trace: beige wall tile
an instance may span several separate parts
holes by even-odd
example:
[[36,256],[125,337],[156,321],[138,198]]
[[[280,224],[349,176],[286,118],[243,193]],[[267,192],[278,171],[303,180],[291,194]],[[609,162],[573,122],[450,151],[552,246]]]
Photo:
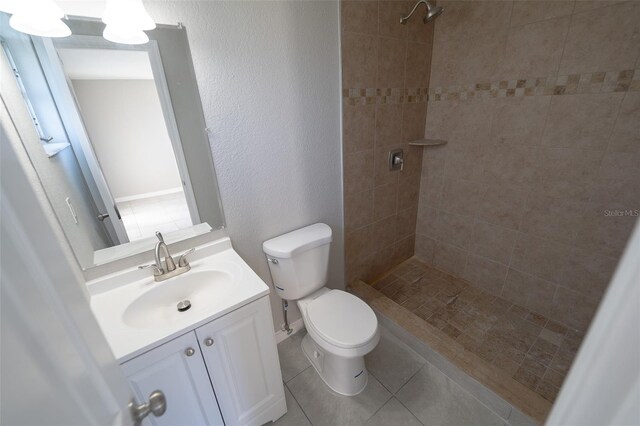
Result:
[[[446,12],[437,19],[438,27],[437,37],[441,35],[444,38],[465,40],[473,38],[486,39],[495,38],[496,34],[506,32],[508,27],[512,9],[512,2],[508,1],[471,1],[443,0],[438,2],[438,5],[444,7]],[[442,40],[436,39],[435,44],[439,44]]]
[[477,218],[487,222],[496,225],[515,230],[519,229],[524,211],[527,192],[509,185],[499,184],[491,184],[485,183],[478,189],[479,193],[474,197],[478,204],[477,213]]
[[545,315],[549,315],[552,311],[553,298],[556,290],[556,285],[550,282],[525,273],[510,267],[507,275],[503,291],[501,296],[533,311]]
[[453,213],[465,216],[474,217],[478,209],[480,198],[480,184],[472,181],[456,179],[446,179],[444,183],[440,205],[443,210]]
[[373,150],[369,150],[345,155],[344,160],[344,190],[346,194],[365,191],[373,188],[374,168]]
[[600,178],[605,179],[613,179],[638,182],[640,179],[640,151],[635,153],[615,152],[609,152],[605,153],[601,166],[600,173]]
[[485,164],[482,176],[483,181],[493,184],[499,184],[501,183],[513,186],[526,186],[531,184],[535,175],[536,165],[536,160],[538,148],[534,146],[499,144],[485,148]]
[[627,92],[622,102],[618,117],[616,121],[612,137],[608,149],[611,151],[634,153],[640,152],[640,92]]
[[514,1],[510,24],[516,26],[563,16],[571,15],[573,11],[575,0],[565,1],[551,0],[553,1]]
[[505,282],[508,267],[507,266],[476,255],[469,255],[464,272],[462,277],[471,282],[475,285],[495,295],[500,295]]
[[380,36],[400,38],[401,39],[406,39],[408,30],[406,25],[401,25],[399,22],[401,14],[407,14],[407,8],[410,7],[409,2],[403,1],[379,1],[379,25],[378,30]]
[[383,88],[404,88],[404,66],[407,49],[407,43],[405,40],[386,37],[378,37],[378,48],[377,83],[376,87]]
[[416,235],[415,254],[417,258],[428,264],[433,264],[433,260],[436,248],[436,241],[433,239],[419,234]]
[[376,222],[372,226],[372,236],[371,246],[369,249],[373,248],[373,250],[378,251],[390,246],[396,242],[397,238],[396,226],[397,218],[396,214]]
[[571,18],[567,16],[510,28],[504,53],[500,61],[498,74],[501,79],[512,79],[553,75],[557,72],[563,52],[564,43]]
[[346,32],[342,34],[342,43],[341,47],[342,55],[342,75],[344,88],[372,88],[376,87],[376,78],[378,58],[376,37],[365,35]]
[[427,105],[424,103],[405,103],[403,106],[403,114],[402,127],[403,133],[402,137],[404,142],[410,142],[424,138],[424,126],[427,110]]
[[501,227],[480,221],[477,221],[474,225],[470,248],[470,252],[488,259],[507,265],[509,264],[515,245],[517,237],[517,232],[510,229]]
[[417,234],[429,237],[435,239],[437,235],[438,229],[437,227],[438,223],[438,217],[439,211],[435,208],[422,203],[419,206],[417,213],[417,219],[416,232]]
[[438,146],[430,147],[427,149],[423,148],[422,153],[422,177],[425,178],[435,176],[443,176],[446,158],[449,151],[449,147],[445,145],[443,146]]
[[398,210],[402,210],[411,208],[413,209],[417,209],[419,200],[418,199],[419,195],[420,175],[417,173],[410,174],[401,172],[398,182],[398,202],[397,206]]
[[439,207],[442,193],[443,184],[444,180],[442,176],[435,176],[433,177],[421,178],[420,185],[419,199],[421,203],[431,206],[435,207]]
[[449,213],[442,212],[442,214],[438,214],[436,221],[436,237],[439,241],[443,241],[448,244],[453,245],[462,249],[468,250],[471,240],[473,224],[468,217]]
[[377,105],[376,116],[376,147],[395,145],[402,143],[402,116],[403,104],[381,104]]
[[354,106],[345,105],[343,108],[343,140],[344,152],[348,153],[371,149],[374,147],[375,133],[375,115],[376,105]]
[[[583,216],[576,222],[577,233],[574,244],[578,247],[604,254],[613,257],[618,258],[622,253],[633,228],[638,218],[633,216],[625,215],[619,216],[615,213],[621,206],[615,205],[612,207],[608,205],[601,205],[593,204],[586,208],[581,212]],[[606,214],[608,209],[611,214]]]
[[563,323],[583,331],[587,328],[594,314],[598,304],[594,301],[581,294],[563,287],[558,287],[557,291],[554,298],[551,316],[557,319]]
[[606,256],[599,252],[594,252],[581,249],[575,249],[565,265],[561,275],[561,281],[563,286],[581,293],[595,300],[599,301],[608,285],[614,270],[618,262],[616,258]]
[[432,48],[432,44],[427,44],[411,42],[408,45],[405,67],[405,87],[410,88],[423,87],[427,87],[429,82]]
[[378,30],[378,2],[374,1],[358,0],[354,1],[346,0],[341,0],[341,22],[343,31],[363,33],[365,34],[376,35]]
[[546,120],[549,109],[551,98],[550,96],[533,96],[531,97],[524,97],[504,98],[496,100],[491,123],[490,137],[492,142],[510,145],[521,145],[534,146],[539,144]]
[[437,268],[457,276],[462,276],[466,264],[467,256],[467,252],[454,246],[445,243],[438,240],[435,245],[433,264]]
[[638,31],[638,22],[640,22],[640,3],[633,1],[575,14],[572,19],[559,71],[560,75],[566,75],[576,73],[612,70],[621,70],[633,68],[640,52],[640,31]]
[[572,250],[570,246],[535,237],[525,234],[520,234],[518,238],[511,262],[511,267],[519,270],[555,283],[560,282],[563,271],[565,267],[566,260],[571,256]]
[[576,0],[575,8],[573,13],[578,13],[595,9],[605,7],[613,6],[617,4],[622,3],[629,0]]
[[[406,23],[408,30],[408,37],[410,41],[426,44],[433,45],[433,40],[435,21],[432,21],[426,24],[423,23],[421,19],[413,19]],[[415,2],[410,1],[406,3],[408,7],[407,8],[404,13],[407,14],[415,4]]]
[[371,248],[373,244],[374,227],[372,224],[351,232],[347,233],[345,237],[345,249],[352,257],[357,258],[365,257],[371,252]]
[[586,202],[564,198],[554,198],[541,194],[535,194],[528,198],[522,221],[521,231],[527,233],[548,239],[553,241],[571,244],[577,232],[577,221],[584,210],[587,206]]
[[345,194],[345,231],[348,232],[362,227],[373,222],[373,190],[372,190],[349,194]]
[[[441,139],[450,140],[452,134],[450,122],[455,118],[455,108],[457,104],[457,101],[441,102],[430,101],[427,105],[428,113],[426,117],[425,130],[425,137],[435,139]],[[434,85],[433,80],[430,85]]]
[[598,151],[569,148],[544,147],[539,149],[536,159],[536,169],[533,193],[556,198],[567,198],[575,200],[588,200],[592,186],[597,182],[599,169],[604,153]]
[[587,149],[604,150],[611,135],[624,93],[611,93],[606,94],[574,95],[554,96],[551,102],[549,114],[542,138],[542,144],[557,147],[571,147]]
[[385,185],[377,186],[374,190],[374,220],[379,220],[395,214],[397,209],[397,184],[387,184]]
[[485,166],[487,162],[489,150],[490,146],[478,144],[465,144],[455,141],[450,143],[445,147],[448,152],[444,164],[444,174],[445,178],[473,180],[472,181],[478,180],[482,177]]
[[417,209],[413,208],[410,208],[399,211],[396,217],[396,241],[412,235],[416,233],[417,217]]

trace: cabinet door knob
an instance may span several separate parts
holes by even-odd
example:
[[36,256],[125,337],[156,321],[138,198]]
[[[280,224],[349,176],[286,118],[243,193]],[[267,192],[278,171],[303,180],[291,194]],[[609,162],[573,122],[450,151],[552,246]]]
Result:
[[212,346],[214,342],[215,341],[211,338],[206,338],[204,342],[206,346]]
[[195,350],[192,348],[188,348],[185,350],[185,354],[189,357],[194,355],[195,354]]

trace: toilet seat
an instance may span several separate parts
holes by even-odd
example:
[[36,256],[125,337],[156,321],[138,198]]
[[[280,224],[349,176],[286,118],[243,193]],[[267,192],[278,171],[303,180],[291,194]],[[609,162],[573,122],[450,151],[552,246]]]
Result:
[[307,308],[307,327],[312,328],[322,339],[335,346],[346,349],[359,347],[368,343],[377,336],[377,319],[372,309],[364,302],[352,294],[339,290],[330,290],[310,302]]

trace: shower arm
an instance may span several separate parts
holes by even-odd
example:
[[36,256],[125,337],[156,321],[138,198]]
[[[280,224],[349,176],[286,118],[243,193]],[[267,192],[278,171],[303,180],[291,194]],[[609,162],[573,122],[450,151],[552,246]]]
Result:
[[420,4],[424,4],[427,8],[427,10],[429,9],[428,2],[425,0],[419,0],[414,6],[413,8],[407,16],[402,16],[401,14],[400,23],[404,25],[411,17],[416,10]]

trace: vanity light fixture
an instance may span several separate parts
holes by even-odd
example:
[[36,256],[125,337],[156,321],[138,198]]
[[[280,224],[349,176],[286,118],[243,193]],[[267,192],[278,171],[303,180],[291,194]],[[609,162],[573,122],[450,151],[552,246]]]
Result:
[[113,42],[127,44],[144,44],[149,40],[144,31],[153,29],[157,26],[145,9],[142,0],[108,0],[102,20],[106,25],[103,35],[105,39]]
[[65,37],[71,35],[71,29],[61,20],[64,16],[62,9],[51,0],[22,0],[18,1],[3,1],[0,6],[0,10],[5,11],[12,14],[9,23],[12,28],[21,32],[33,35],[45,37]]

